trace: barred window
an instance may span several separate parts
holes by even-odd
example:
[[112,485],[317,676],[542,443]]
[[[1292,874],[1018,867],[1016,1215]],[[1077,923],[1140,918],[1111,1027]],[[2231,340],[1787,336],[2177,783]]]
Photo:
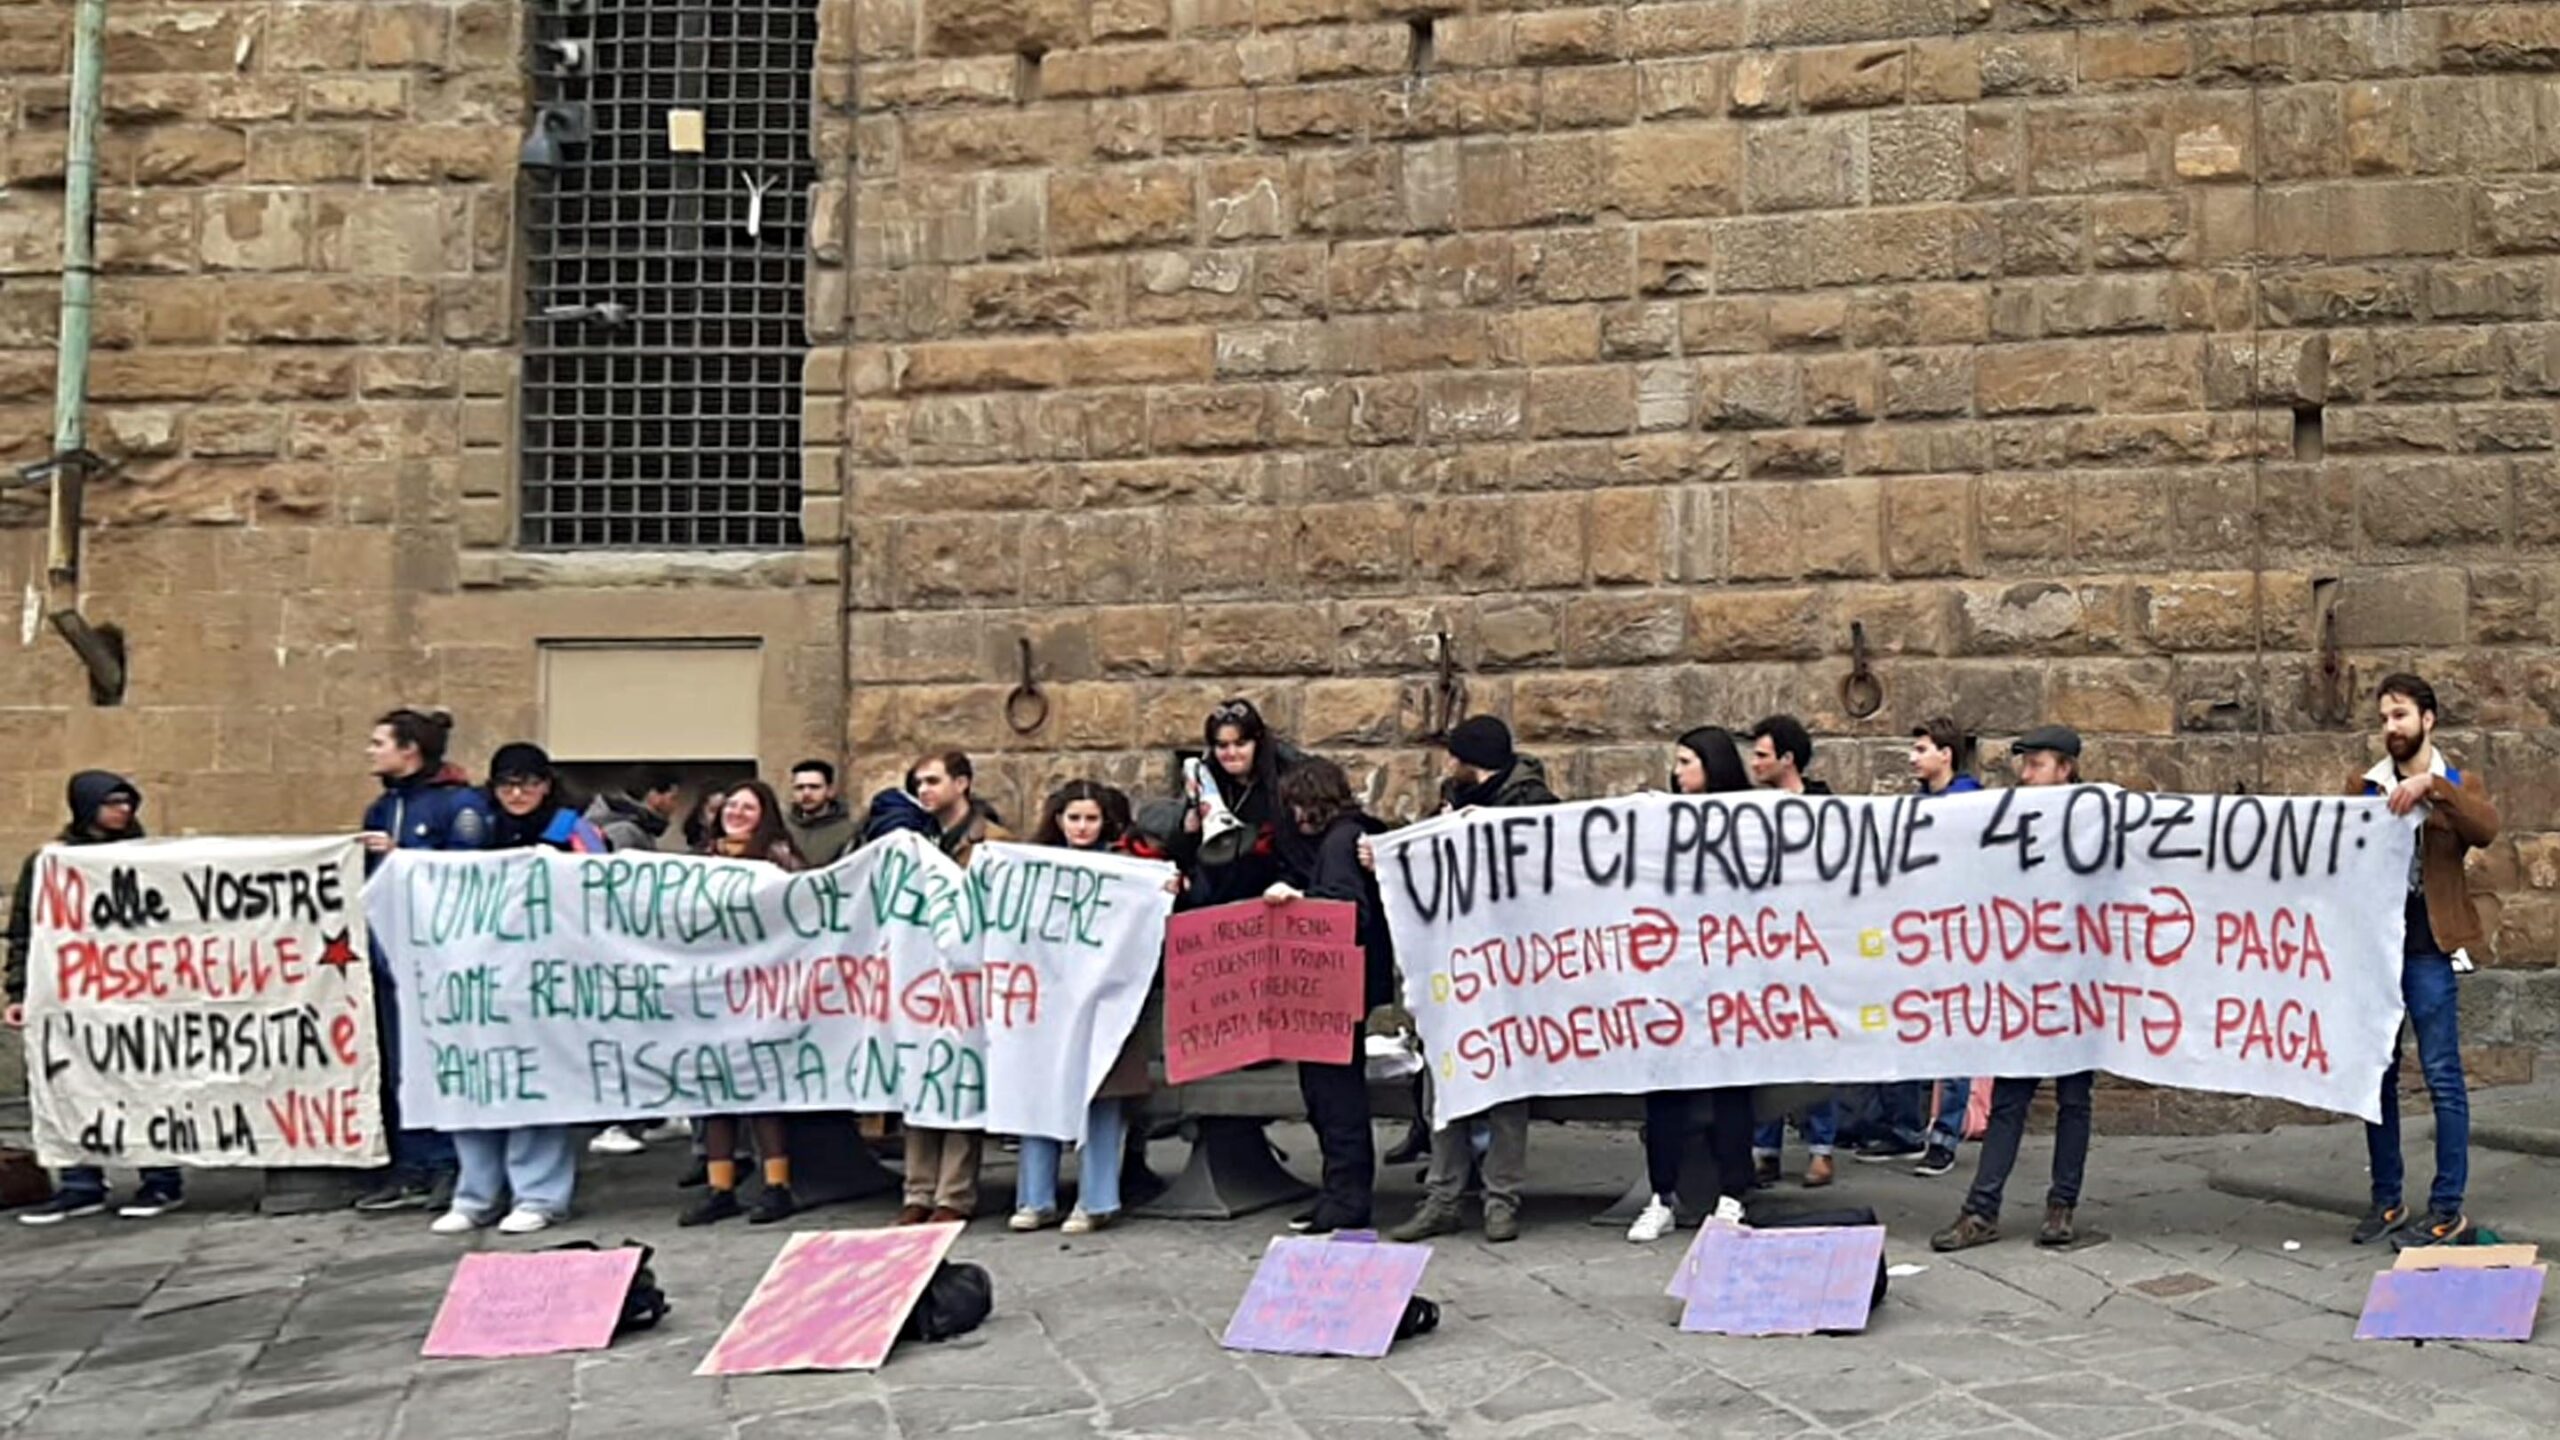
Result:
[[[522,366],[522,544],[543,549],[677,549],[790,547],[800,542],[804,264],[812,165],[809,137],[818,0],[557,0],[528,7],[535,110],[527,146],[557,146],[554,167],[528,163],[523,184],[528,296]],[[702,117],[696,140],[686,112]]]

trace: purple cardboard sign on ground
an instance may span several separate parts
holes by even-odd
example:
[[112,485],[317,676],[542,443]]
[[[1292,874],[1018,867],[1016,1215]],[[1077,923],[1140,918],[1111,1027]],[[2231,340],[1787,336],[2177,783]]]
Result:
[[2484,1269],[2460,1268],[2383,1271],[2375,1275],[2356,1332],[2356,1339],[2408,1339],[2525,1341],[2531,1337],[2545,1281],[2544,1268],[2537,1266]]
[[1886,1233],[1881,1226],[1761,1229],[1710,1224],[1698,1239],[1680,1327],[1683,1331],[1737,1335],[1805,1334],[1862,1330],[1867,1323]]
[[605,1348],[611,1341],[643,1252],[629,1247],[605,1250],[470,1254],[461,1258],[421,1353],[429,1358],[503,1358]]
[[1432,1253],[1430,1246],[1387,1243],[1336,1244],[1319,1238],[1281,1237],[1273,1239],[1221,1341],[1224,1348],[1267,1353],[1383,1357]]

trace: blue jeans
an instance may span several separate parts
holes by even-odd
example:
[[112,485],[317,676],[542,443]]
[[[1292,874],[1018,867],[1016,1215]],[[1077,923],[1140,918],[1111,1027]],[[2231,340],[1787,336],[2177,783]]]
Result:
[[[1835,1148],[1837,1125],[1836,1107],[1832,1100],[1825,1099],[1806,1106],[1799,1121],[1799,1130],[1806,1141],[1809,1153],[1816,1156],[1829,1156]],[[1755,1159],[1776,1157],[1783,1149],[1785,1122],[1784,1117],[1758,1127],[1754,1133],[1752,1149]]]
[[[1964,1206],[1965,1212],[1994,1222],[1999,1218],[2006,1182],[2015,1164],[2026,1127],[2029,1108],[2043,1081],[2033,1078],[2004,1077],[1995,1081],[1992,1108],[1975,1179]],[[2093,1127],[2094,1072],[2085,1071],[2055,1078],[2057,1114],[2051,1184],[2047,1193],[2047,1205],[2075,1208],[2081,1192]]]
[[400,1129],[398,1111],[401,1065],[398,1023],[398,992],[392,968],[377,946],[371,956],[381,1061],[382,1121],[389,1134],[390,1165],[393,1173],[428,1178],[454,1173],[460,1163],[452,1138],[441,1131]]
[[[1087,1113],[1086,1135],[1080,1150],[1082,1164],[1078,1208],[1091,1215],[1112,1214],[1121,1209],[1120,1174],[1126,1126],[1124,1102],[1118,1098],[1103,1098],[1092,1101]],[[1057,1207],[1059,1175],[1064,1143],[1047,1137],[1025,1136],[1021,1141],[1016,1192],[1017,1209],[1053,1210]]]
[[[2458,983],[2450,958],[2442,955],[2415,955],[2404,958],[2401,984],[2409,1026],[2416,1039],[2420,1067],[2432,1097],[2435,1120],[2435,1172],[2428,1205],[2431,1213],[2451,1215],[2461,1211],[2467,1183],[2469,1122],[2467,1092],[2459,1048]],[[2373,1202],[2383,1207],[2402,1202],[2404,1177],[2399,1099],[2400,1054],[2396,1036],[2392,1053],[2381,1080],[2381,1123],[2366,1126]]]
[[1951,1151],[1957,1149],[1962,1141],[1968,1105],[1973,1083],[1970,1077],[1935,1081],[1936,1113],[1928,1128],[1928,1143],[1943,1146]]
[[[63,1195],[103,1200],[109,1188],[102,1167],[84,1165],[63,1168],[58,1174],[57,1189]],[[174,1195],[183,1194],[183,1172],[177,1167],[146,1167],[140,1171],[142,1189]]]
[[564,1125],[457,1131],[448,1137],[458,1156],[460,1166],[452,1207],[485,1224],[501,1216],[511,1196],[514,1209],[535,1211],[555,1220],[568,1217],[576,1173],[577,1137],[574,1129]]

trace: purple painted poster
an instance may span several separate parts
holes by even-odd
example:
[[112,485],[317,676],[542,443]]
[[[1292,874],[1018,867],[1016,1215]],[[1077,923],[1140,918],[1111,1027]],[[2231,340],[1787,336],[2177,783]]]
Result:
[[1430,1246],[1381,1243],[1336,1243],[1319,1238],[1283,1237],[1273,1239],[1220,1343],[1228,1349],[1284,1354],[1382,1357],[1388,1352],[1400,1320],[1432,1253]]
[[597,1251],[552,1251],[532,1253],[478,1253],[462,1257],[421,1353],[430,1358],[499,1358],[605,1348],[611,1341],[643,1252],[629,1247]]
[[1707,1224],[1681,1269],[1687,1280],[1681,1330],[1748,1336],[1862,1331],[1867,1323],[1886,1233],[1881,1226],[1756,1229],[1734,1225]]
[[2356,1332],[2356,1339],[2529,1341],[2546,1281],[2543,1266],[2497,1268],[2396,1269],[2375,1274]]

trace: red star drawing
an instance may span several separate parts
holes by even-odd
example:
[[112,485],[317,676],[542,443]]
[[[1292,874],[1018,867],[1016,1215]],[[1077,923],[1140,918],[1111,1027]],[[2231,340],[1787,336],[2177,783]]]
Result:
[[318,964],[336,969],[343,974],[347,967],[357,962],[359,958],[351,945],[346,931],[324,936],[324,952],[319,959]]

